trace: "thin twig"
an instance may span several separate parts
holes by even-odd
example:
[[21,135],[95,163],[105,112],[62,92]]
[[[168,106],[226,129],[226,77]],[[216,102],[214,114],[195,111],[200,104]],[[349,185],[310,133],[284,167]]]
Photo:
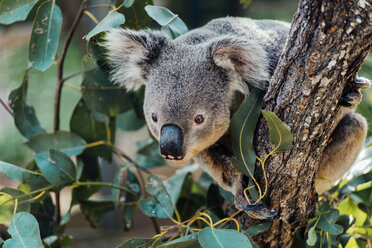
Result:
[[156,218],[154,217],[150,217],[152,221],[156,234],[160,234],[161,233],[159,225],[157,222]]
[[69,76],[63,79],[62,80],[63,83],[66,81],[70,80],[72,78],[80,75],[84,73],[86,71],[82,71],[72,74]]
[[57,87],[54,106],[54,131],[58,131],[60,127],[60,110],[61,94],[63,86],[64,81],[63,80],[63,67],[67,51],[68,48],[71,42],[73,35],[80,20],[83,15],[84,9],[86,6],[88,2],[88,0],[83,0],[83,1],[68,34],[62,50],[60,58],[57,63],[58,64]]
[[111,7],[113,10],[115,7],[115,6],[111,4],[96,4],[98,5],[93,5],[85,7],[84,10],[87,10],[95,8],[106,7]]
[[6,103],[5,105],[5,103],[0,97],[0,102],[1,104],[9,114],[13,116],[13,112],[9,107]]
[[130,163],[133,163],[135,167],[139,170],[141,170],[145,172],[150,175],[152,173],[149,170],[139,165],[132,159],[126,154],[120,150],[116,147],[111,145],[112,148],[115,153],[119,154],[124,158]]

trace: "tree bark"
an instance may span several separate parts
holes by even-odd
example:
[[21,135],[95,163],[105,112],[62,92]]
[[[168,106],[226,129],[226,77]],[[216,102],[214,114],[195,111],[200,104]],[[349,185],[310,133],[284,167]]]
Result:
[[[279,210],[270,229],[254,239],[263,247],[289,247],[297,229],[306,225],[309,218],[313,216],[317,200],[313,182],[323,150],[326,146],[333,127],[335,118],[340,108],[338,103],[344,89],[348,83],[354,80],[364,60],[371,50],[372,42],[372,4],[370,0],[302,0],[294,17],[289,36],[275,71],[264,99],[264,109],[275,112],[280,119],[289,126],[294,136],[292,149],[286,152],[277,153],[271,157],[266,165],[267,174],[269,182],[269,193],[265,200],[268,205]],[[272,150],[267,125],[261,120],[256,131],[255,146],[257,155],[262,158]],[[247,217],[245,223],[253,223]],[[263,180],[258,169],[257,176]]]

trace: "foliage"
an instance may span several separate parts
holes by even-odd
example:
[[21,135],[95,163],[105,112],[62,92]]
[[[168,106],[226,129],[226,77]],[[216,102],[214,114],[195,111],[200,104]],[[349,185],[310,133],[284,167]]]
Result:
[[[84,65],[83,78],[80,89],[81,97],[70,118],[70,130],[59,130],[60,92],[57,87],[53,130],[47,130],[40,124],[33,106],[27,101],[28,75],[31,70],[44,71],[56,65],[58,71],[58,85],[61,89],[73,75],[63,78],[64,61],[73,33],[69,32],[63,44],[60,37],[62,14],[55,0],[1,0],[0,5],[0,23],[8,25],[33,16],[34,20],[29,47],[29,66],[19,87],[11,92],[8,99],[16,127],[27,140],[25,144],[34,154],[26,168],[0,161],[0,173],[8,178],[19,182],[17,189],[7,188],[0,189],[0,223],[10,223],[8,231],[12,238],[0,243],[4,248],[21,246],[27,242],[27,247],[68,247],[73,239],[63,232],[70,219],[72,207],[78,204],[93,228],[97,225],[105,214],[114,209],[121,209],[124,231],[130,230],[135,224],[133,219],[137,209],[154,220],[161,218],[170,219],[175,225],[163,227],[157,235],[149,239],[133,238],[118,247],[239,247],[257,247],[251,238],[271,227],[271,221],[263,221],[243,231],[234,216],[226,216],[221,207],[225,200],[233,204],[233,195],[214,184],[208,175],[204,174],[197,181],[190,176],[198,165],[189,165],[179,170],[172,176],[166,179],[162,176],[152,174],[147,170],[164,165],[164,161],[159,155],[157,142],[151,139],[139,143],[136,158],[132,159],[115,145],[115,135],[117,127],[123,130],[137,130],[145,125],[142,109],[144,92],[143,87],[138,93],[130,93],[110,81],[104,59],[104,48],[99,46],[103,33],[111,28],[122,27],[136,29],[148,27],[153,20],[161,26],[161,30],[173,38],[187,32],[187,27],[180,17],[164,7],[153,6],[152,0],[111,0],[97,6],[87,6],[87,0],[82,0],[81,8],[76,16],[77,24],[84,13],[95,21],[95,17],[89,12],[89,8],[107,8],[107,14],[85,37],[87,41],[87,54],[81,58]],[[287,127],[271,112],[261,111],[263,93],[255,88],[231,119],[231,130],[234,155],[232,159],[233,164],[250,179],[245,193],[248,210],[267,207],[260,202],[267,192],[267,184],[263,190],[253,176],[256,165],[265,173],[265,161],[274,152],[288,150],[291,146],[293,137]],[[371,176],[370,172],[363,175],[356,175],[349,181],[343,181],[334,189],[322,197],[316,217],[309,221],[309,225],[295,242],[301,242],[305,246],[318,247],[356,242],[359,246],[371,240]],[[268,123],[273,150],[264,158],[256,158],[252,143],[255,128],[261,112]],[[110,161],[116,156],[121,163],[112,183],[101,181],[100,165],[103,160]],[[54,204],[50,195],[60,198],[59,191],[67,187],[73,188],[70,210],[62,217],[58,201]],[[100,201],[89,199],[102,187],[112,188],[112,198]],[[58,47],[62,47],[61,53],[57,55]],[[241,0],[245,6],[250,2]],[[371,147],[365,151],[371,153]],[[75,30],[76,26],[72,26],[71,31]]]

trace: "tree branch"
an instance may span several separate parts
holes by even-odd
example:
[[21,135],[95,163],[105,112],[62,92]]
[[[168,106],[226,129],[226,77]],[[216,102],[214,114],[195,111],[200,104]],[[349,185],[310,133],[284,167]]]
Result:
[[[273,220],[271,228],[264,233],[255,237],[256,241],[263,247],[289,247],[297,229],[307,224],[307,220],[313,215],[318,196],[314,191],[313,181],[319,166],[319,161],[335,124],[335,119],[340,109],[338,102],[347,84],[354,81],[362,64],[372,47],[372,30],[370,13],[372,13],[371,1],[343,0],[338,1],[316,0],[302,0],[292,22],[290,33],[264,99],[264,109],[275,112],[279,118],[289,126],[294,137],[293,146],[289,151],[275,154],[268,160],[266,169],[269,182],[269,196],[263,201],[270,206],[277,206],[278,214]],[[272,149],[267,126],[261,120],[256,131],[255,144],[257,155],[262,158]],[[255,221],[245,217],[246,223],[251,224]],[[263,184],[263,177],[257,169],[257,178],[261,178]]]
[[72,39],[73,35],[80,20],[83,15],[84,10],[88,2],[88,0],[83,0],[83,1],[68,34],[62,50],[60,58],[57,63],[57,68],[58,72],[57,79],[57,88],[55,97],[54,110],[54,131],[58,131],[60,128],[60,110],[61,94],[63,86],[64,81],[63,78],[63,67],[67,51]]

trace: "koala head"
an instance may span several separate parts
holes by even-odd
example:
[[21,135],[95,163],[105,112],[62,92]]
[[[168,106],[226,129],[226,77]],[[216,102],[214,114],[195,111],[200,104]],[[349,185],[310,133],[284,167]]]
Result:
[[224,36],[202,41],[197,44],[190,44],[181,39],[171,40],[161,32],[153,31],[133,31],[121,29],[114,29],[106,34],[104,45],[107,50],[107,59],[112,70],[111,79],[120,84],[125,85],[128,90],[136,90],[145,83],[145,93],[144,110],[146,121],[151,132],[159,141],[162,156],[168,159],[183,161],[188,160],[220,139],[228,129],[231,115],[231,106],[235,101],[237,92],[245,96],[249,94],[249,84],[263,88],[269,77],[266,68],[265,53],[261,47],[251,42]]

